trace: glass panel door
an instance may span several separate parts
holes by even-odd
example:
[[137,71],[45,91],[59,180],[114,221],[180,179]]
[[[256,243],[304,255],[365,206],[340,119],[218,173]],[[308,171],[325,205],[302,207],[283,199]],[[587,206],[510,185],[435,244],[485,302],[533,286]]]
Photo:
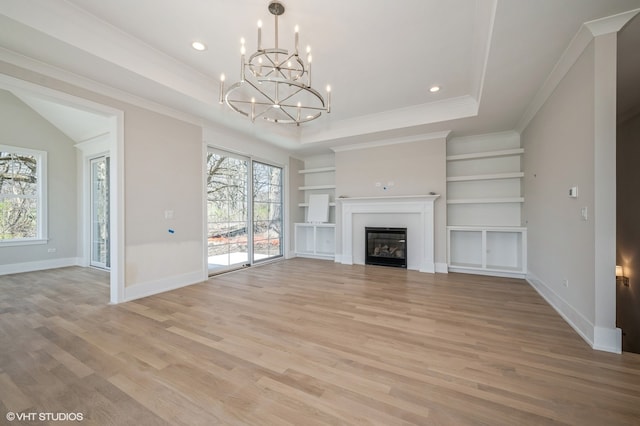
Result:
[[249,160],[244,158],[220,151],[209,150],[207,157],[207,217],[208,265],[210,273],[243,265],[248,264],[250,259],[248,235],[249,237]]
[[283,256],[283,200],[282,196],[283,190],[282,168],[254,161],[253,166],[253,262]]
[[91,241],[90,265],[96,267],[107,269],[110,267],[110,254],[109,203],[109,157],[104,156],[90,160],[91,180],[91,201],[90,205],[91,225],[90,237]]

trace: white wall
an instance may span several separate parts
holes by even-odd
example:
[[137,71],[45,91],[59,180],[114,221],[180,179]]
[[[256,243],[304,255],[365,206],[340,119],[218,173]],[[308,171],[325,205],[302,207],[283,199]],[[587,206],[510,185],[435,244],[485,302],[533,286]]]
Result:
[[[441,137],[434,139],[426,139],[422,141],[341,151],[335,153],[336,174],[336,197],[345,196],[352,197],[408,195],[424,195],[433,192],[441,195],[435,202],[435,264],[446,264],[446,139]],[[341,241],[341,230],[338,225],[336,240]],[[341,253],[339,246],[337,253]],[[339,217],[338,211],[335,217]]]
[[[78,255],[77,238],[77,217],[76,150],[73,145],[73,141],[12,94],[0,89],[0,144],[23,147],[47,152],[48,186],[48,242],[44,244],[21,246],[0,247],[0,272],[12,272],[27,269],[34,269],[75,264]],[[55,252],[48,251],[55,248]]]
[[[615,327],[615,294],[614,264],[615,246],[615,231],[610,229],[616,201],[610,202],[611,192],[615,193],[615,157],[611,168],[610,154],[615,151],[615,54],[611,58],[611,51],[615,52],[615,33],[595,38],[588,45],[523,132],[522,141],[525,150],[523,169],[525,173],[523,218],[528,230],[528,280],[594,348],[619,352],[619,331]],[[568,189],[578,185],[580,196],[576,199],[568,197]],[[587,208],[587,220],[582,220],[580,211]]]

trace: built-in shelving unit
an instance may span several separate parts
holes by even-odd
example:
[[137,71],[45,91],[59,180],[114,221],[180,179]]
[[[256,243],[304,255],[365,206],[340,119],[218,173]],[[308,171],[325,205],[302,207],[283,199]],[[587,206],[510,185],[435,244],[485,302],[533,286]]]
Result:
[[525,151],[520,146],[520,136],[515,131],[451,139],[447,145],[447,215],[448,259],[449,271],[522,277],[526,274],[526,229],[521,226],[521,212],[524,199],[522,192],[522,180],[524,176],[521,164],[521,157]]
[[335,206],[334,196],[335,184],[335,166],[329,166],[325,167],[317,167],[299,170],[299,173],[305,175],[305,185],[298,187],[298,190],[308,192],[305,195],[305,201],[298,204],[301,207],[308,207],[308,194],[320,191],[330,194],[330,206]]
[[303,257],[310,257],[324,259],[334,259],[335,255],[335,182],[335,169],[333,156],[319,156],[305,160],[305,168],[298,171],[304,178],[304,184],[297,189],[304,193],[303,201],[298,203],[298,207],[304,209],[304,217],[307,218],[309,203],[309,196],[313,194],[329,194],[329,223],[295,223],[295,255]]
[[447,259],[450,272],[458,272],[524,278],[526,274],[526,242],[527,238],[526,227],[480,227],[448,226],[447,231],[448,250]]
[[295,247],[296,255],[303,257],[307,257],[323,259],[334,259],[335,255],[335,223],[316,224],[310,223],[295,223]]

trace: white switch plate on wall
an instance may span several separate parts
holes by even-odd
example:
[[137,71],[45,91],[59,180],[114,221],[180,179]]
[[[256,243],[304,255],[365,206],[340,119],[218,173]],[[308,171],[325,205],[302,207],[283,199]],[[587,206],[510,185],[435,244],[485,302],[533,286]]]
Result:
[[578,196],[578,187],[576,186],[569,188],[569,197],[573,198],[577,198]]

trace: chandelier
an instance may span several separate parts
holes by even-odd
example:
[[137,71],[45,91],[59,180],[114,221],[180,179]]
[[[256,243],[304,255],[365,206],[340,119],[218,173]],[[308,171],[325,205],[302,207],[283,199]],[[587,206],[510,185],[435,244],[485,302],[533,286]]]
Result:
[[306,64],[299,54],[299,29],[296,25],[294,32],[294,48],[292,52],[279,47],[278,38],[278,17],[284,13],[285,7],[277,0],[272,0],[268,6],[268,10],[275,18],[275,48],[266,48],[262,47],[262,22],[258,20],[257,50],[246,59],[245,39],[241,39],[241,58],[240,81],[230,85],[225,94],[224,87],[225,77],[222,73],[220,80],[220,103],[225,102],[233,110],[253,120],[262,119],[276,123],[299,124],[319,118],[323,112],[331,113],[331,86],[326,87],[327,100],[316,90],[311,87],[311,69],[312,57],[309,46],[306,50]]

